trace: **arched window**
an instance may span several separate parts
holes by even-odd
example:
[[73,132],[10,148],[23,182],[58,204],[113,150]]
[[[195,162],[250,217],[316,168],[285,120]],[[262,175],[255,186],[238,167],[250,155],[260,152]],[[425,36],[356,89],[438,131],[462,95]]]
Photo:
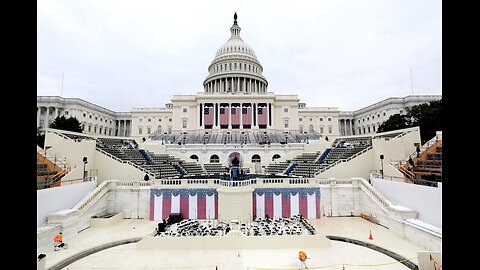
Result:
[[278,155],[280,154],[275,154],[274,156],[273,154],[272,161],[274,161],[282,156]]
[[158,125],[157,129],[157,133],[160,134],[161,134],[162,130],[162,126],[160,125]]
[[309,133],[314,133],[314,128],[312,124],[310,125],[309,126]]
[[260,163],[261,161],[261,157],[257,154],[256,154],[252,156],[251,161],[253,163]]
[[220,163],[220,161],[218,155],[215,155],[215,154],[211,156],[210,159],[210,163]]
[[194,154],[190,156],[190,159],[193,159],[198,161],[199,159],[197,155]]

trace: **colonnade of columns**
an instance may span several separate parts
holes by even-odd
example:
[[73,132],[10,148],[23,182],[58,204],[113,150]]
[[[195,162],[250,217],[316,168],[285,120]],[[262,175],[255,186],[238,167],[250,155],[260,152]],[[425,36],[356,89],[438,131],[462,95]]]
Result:
[[355,135],[355,132],[353,124],[354,124],[354,119],[339,119],[339,123],[340,133],[342,135]]
[[206,93],[214,93],[235,92],[242,92],[261,93],[265,93],[267,90],[267,86],[264,82],[254,79],[247,78],[241,77],[230,77],[226,78],[223,78],[212,80],[208,82],[204,85],[204,89]]
[[[59,115],[60,111],[61,110],[57,107],[37,107],[37,127],[44,129],[48,127],[50,123],[54,121],[55,118]],[[44,112],[43,124],[44,125],[40,126],[41,115],[42,111]],[[49,114],[53,111],[52,115]]]
[[115,136],[130,136],[131,132],[131,120],[116,120],[116,125]]
[[[240,104],[233,107],[233,108],[237,108],[236,114],[239,114],[238,128],[260,128],[258,109],[260,104],[260,108],[263,108],[263,114],[267,115],[267,120],[265,126],[272,126],[273,119],[272,108],[271,103],[242,103],[235,102],[233,103],[227,103],[227,106],[221,106],[222,103],[204,103],[198,104],[197,108],[199,112],[199,127],[205,127],[205,116],[204,109],[206,108],[205,104],[213,104],[213,115],[213,119],[212,128],[221,128],[222,124],[220,110],[222,108],[224,108],[228,118],[228,129],[232,129],[232,125],[237,125],[237,123],[232,123],[232,106],[234,104]],[[242,110],[245,106],[249,106],[251,110],[250,119],[250,124],[246,123],[244,127],[244,115]],[[212,105],[207,105],[207,106],[212,106]]]

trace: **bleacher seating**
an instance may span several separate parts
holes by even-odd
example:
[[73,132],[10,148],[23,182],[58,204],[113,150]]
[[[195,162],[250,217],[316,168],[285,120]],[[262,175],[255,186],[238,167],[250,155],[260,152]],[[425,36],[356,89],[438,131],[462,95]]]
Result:
[[188,175],[201,175],[206,173],[205,171],[199,163],[195,162],[179,162],[179,165],[183,167]]
[[265,168],[265,173],[268,174],[283,174],[287,168],[291,165],[291,163],[287,161],[283,161],[285,162],[271,163]]
[[85,139],[88,140],[92,140],[96,138],[94,138],[89,136],[81,135],[76,135],[67,133],[63,133],[61,134],[71,139],[76,140],[81,140]]
[[186,134],[179,132],[168,134],[151,134],[150,137],[152,141],[161,141],[165,144],[244,144],[261,144],[276,143],[280,144],[291,143],[304,143],[307,141],[307,137],[311,140],[317,140],[320,138],[320,134],[316,133],[312,133],[306,134],[292,131],[287,133],[279,131],[235,130],[222,131],[199,131]]
[[214,175],[220,175],[226,173],[226,167],[219,163],[207,163],[203,165],[207,174]]

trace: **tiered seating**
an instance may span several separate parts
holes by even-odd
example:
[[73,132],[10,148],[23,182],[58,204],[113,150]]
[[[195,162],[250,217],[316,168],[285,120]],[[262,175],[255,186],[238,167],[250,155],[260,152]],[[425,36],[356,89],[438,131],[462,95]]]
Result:
[[182,162],[178,163],[184,168],[188,175],[201,175],[205,173],[205,171],[199,163],[195,162]]
[[151,152],[148,152],[154,164],[148,164],[141,166],[155,173],[155,178],[165,178],[180,177],[181,173],[176,169],[176,165],[180,162],[179,158],[171,156],[167,154],[155,154]]
[[280,131],[234,130],[223,130],[219,131],[198,131],[185,134],[178,132],[170,134],[157,134],[151,135],[151,140],[158,141],[162,141],[167,144],[216,144],[240,144],[244,143],[251,144],[260,144],[277,143],[281,144],[290,143],[305,143],[307,139],[319,139],[321,135],[316,133],[312,134],[306,134],[292,131],[286,134]]
[[378,138],[392,138],[396,137],[404,132],[395,132],[393,133],[379,135],[372,137],[373,139]]
[[205,169],[207,174],[216,175],[224,174],[226,171],[226,167],[219,163],[208,163],[203,165]]
[[421,153],[419,158],[414,158],[415,165],[412,169],[412,172],[415,176],[417,180],[424,180],[437,182],[442,180],[442,141],[437,141],[436,143]]
[[65,133],[63,133],[61,134],[69,138],[75,140],[79,140],[88,139],[90,140],[95,138],[93,138],[88,136],[82,135],[77,135]]
[[292,163],[296,163],[295,167],[290,174],[291,175],[301,176],[306,177],[311,177],[317,171],[320,166],[320,165],[315,162],[320,158],[322,152],[318,151],[317,152],[311,153],[303,153],[292,160]]
[[283,174],[287,168],[291,165],[291,163],[287,161],[283,161],[285,162],[273,163],[269,164],[265,169],[265,173],[270,174]]

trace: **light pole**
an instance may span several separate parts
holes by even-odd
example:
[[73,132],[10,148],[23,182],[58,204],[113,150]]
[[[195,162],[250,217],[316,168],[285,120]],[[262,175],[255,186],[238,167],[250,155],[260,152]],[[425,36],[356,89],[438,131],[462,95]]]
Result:
[[87,157],[83,157],[83,165],[84,163],[83,170],[83,181],[85,181],[86,176],[86,172],[85,169],[87,162],[88,164]]
[[381,170],[382,180],[384,176],[383,166],[383,163],[384,155],[382,154],[380,155],[381,165]]

